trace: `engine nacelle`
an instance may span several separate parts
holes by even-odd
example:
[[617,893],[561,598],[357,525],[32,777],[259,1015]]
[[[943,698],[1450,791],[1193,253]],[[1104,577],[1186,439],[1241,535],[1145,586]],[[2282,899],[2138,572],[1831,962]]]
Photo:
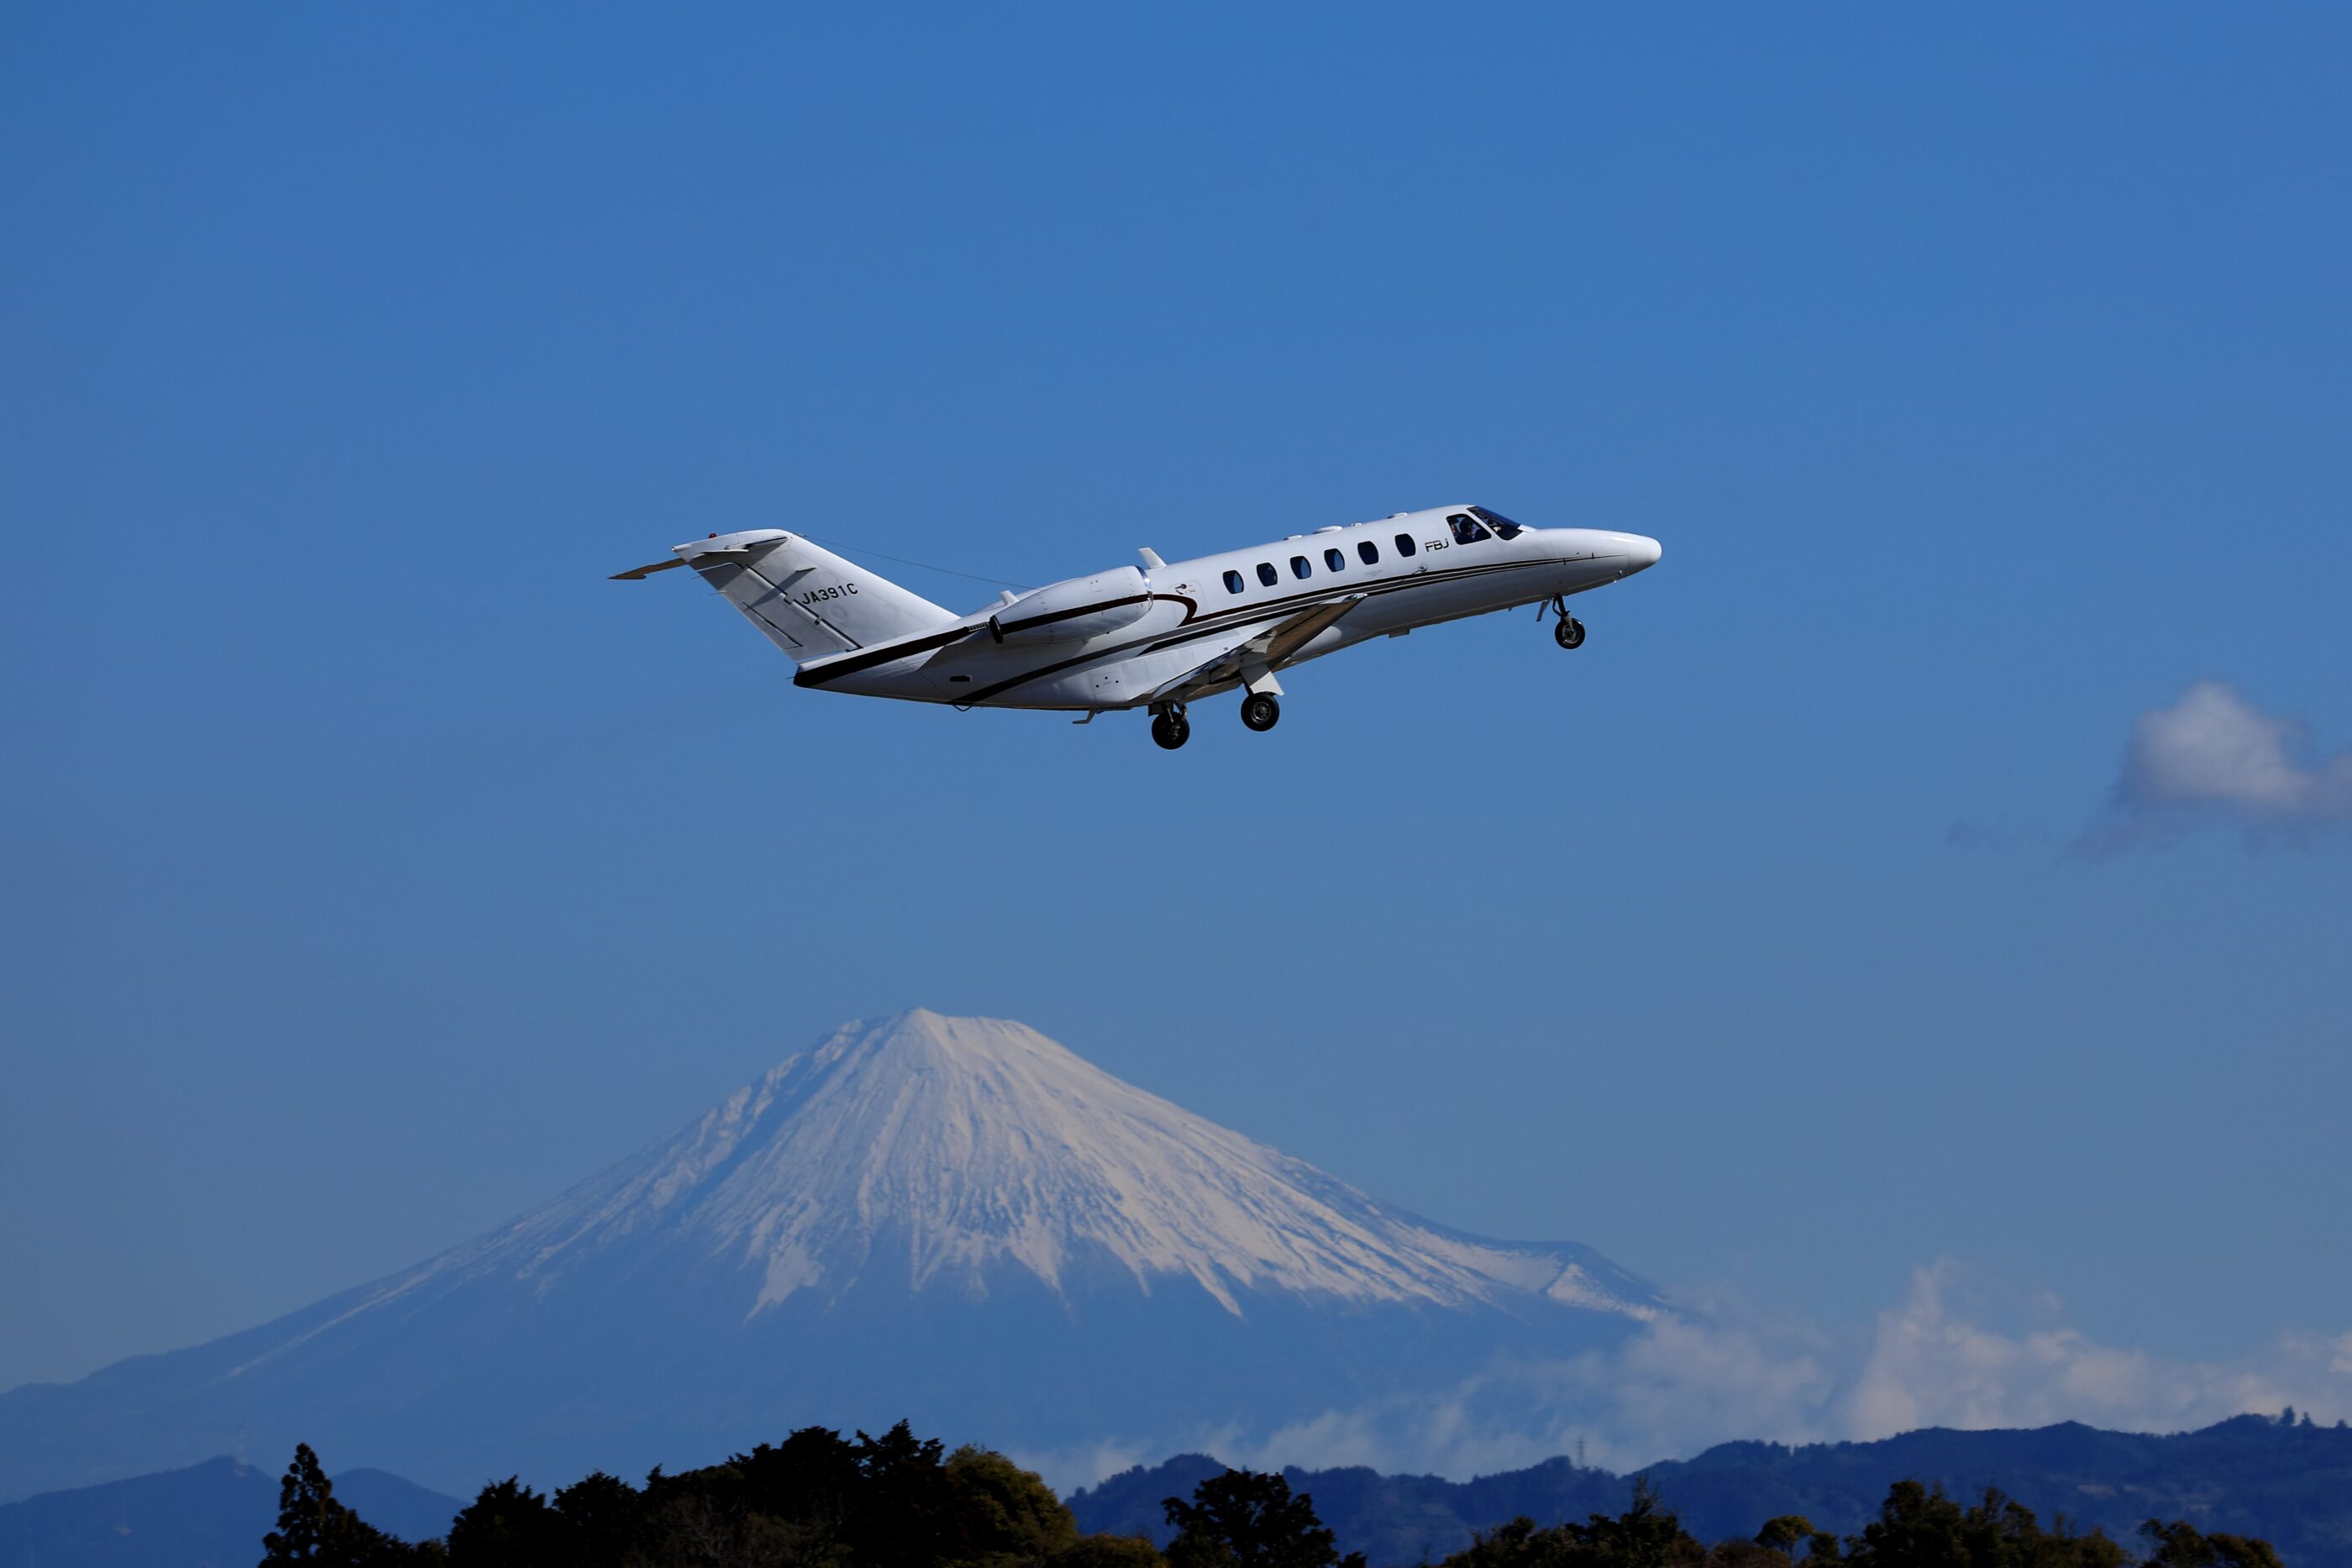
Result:
[[1150,610],[1152,597],[1141,570],[1130,566],[1054,584],[1014,600],[992,615],[987,625],[998,643],[1012,641],[1034,642],[1079,641],[1118,631],[1141,619]]

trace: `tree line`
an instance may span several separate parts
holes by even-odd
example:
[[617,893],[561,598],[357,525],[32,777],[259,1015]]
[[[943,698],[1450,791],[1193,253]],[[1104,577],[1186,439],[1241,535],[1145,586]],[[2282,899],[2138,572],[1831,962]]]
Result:
[[[299,1563],[320,1568],[1367,1568],[1362,1553],[1339,1554],[1333,1532],[1282,1475],[1230,1469],[1161,1504],[1173,1535],[1164,1551],[1141,1535],[1081,1534],[1070,1511],[1041,1478],[992,1450],[917,1438],[904,1421],[878,1437],[811,1427],[711,1466],[670,1476],[656,1468],[640,1487],[600,1472],[546,1495],[511,1478],[485,1486],[442,1538],[409,1543],[373,1528],[339,1500],[313,1450],[301,1444],[281,1483],[278,1526],[264,1538],[261,1568]],[[1482,1532],[1437,1568],[2284,1568],[2268,1542],[2149,1519],[2139,1530],[2137,1553],[2097,1530],[2078,1533],[2062,1515],[2044,1528],[2032,1511],[1991,1490],[1967,1504],[1915,1479],[1895,1483],[1873,1521],[1843,1538],[1793,1514],[1766,1521],[1753,1536],[1706,1543],[1693,1538],[1648,1478],[1636,1478],[1622,1512],[1544,1527],[1527,1516]]]

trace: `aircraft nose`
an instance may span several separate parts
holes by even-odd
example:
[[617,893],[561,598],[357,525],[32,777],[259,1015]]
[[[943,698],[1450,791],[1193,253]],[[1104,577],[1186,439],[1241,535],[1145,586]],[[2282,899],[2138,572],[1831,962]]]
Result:
[[1622,536],[1626,545],[1629,562],[1628,574],[1644,570],[1657,563],[1662,559],[1662,546],[1657,539],[1646,536],[1627,535]]

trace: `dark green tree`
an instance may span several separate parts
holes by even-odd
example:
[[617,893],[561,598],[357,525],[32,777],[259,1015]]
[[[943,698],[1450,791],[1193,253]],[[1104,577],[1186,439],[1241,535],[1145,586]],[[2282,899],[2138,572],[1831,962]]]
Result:
[[2282,1568],[2280,1556],[2269,1541],[2228,1533],[2202,1534],[2184,1520],[2168,1526],[2151,1518],[2140,1527],[2139,1534],[2147,1544],[2146,1568]]
[[[1817,1530],[1809,1519],[1801,1515],[1781,1515],[1766,1521],[1754,1537],[1755,1544],[1792,1563],[1798,1560],[1800,1545],[1806,1549],[1806,1561],[1826,1567],[1843,1561],[1842,1542],[1836,1533]],[[1710,1555],[1711,1561],[1723,1552],[1720,1546]]]
[[1677,1514],[1665,1507],[1654,1481],[1645,1475],[1633,1479],[1629,1508],[1617,1517],[1591,1515],[1585,1527],[1568,1527],[1590,1551],[1596,1568],[1665,1568],[1668,1564],[1689,1562],[1703,1554],[1696,1540],[1682,1529]]
[[1070,1511],[1040,1477],[992,1450],[968,1446],[956,1450],[946,1461],[945,1471],[961,1521],[959,1531],[971,1555],[965,1560],[982,1568],[1037,1568],[1070,1549],[1078,1541],[1078,1530]]
[[728,1464],[741,1475],[749,1507],[765,1516],[795,1521],[829,1544],[839,1541],[859,1502],[863,1485],[856,1448],[831,1429],[814,1427],[795,1430],[781,1445],[760,1445],[749,1454],[735,1456]]
[[937,1439],[917,1439],[903,1419],[878,1438],[859,1431],[853,1450],[859,1492],[847,1526],[846,1542],[858,1568],[935,1568],[939,1564],[967,1560],[971,1549],[945,1466],[942,1444]]
[[1337,1554],[1333,1532],[1320,1524],[1308,1494],[1293,1494],[1286,1479],[1280,1474],[1230,1469],[1196,1486],[1191,1504],[1171,1496],[1162,1500],[1166,1521],[1179,1531],[1166,1555],[1173,1568],[1364,1568],[1362,1553]]
[[1702,1568],[1790,1568],[1792,1559],[1787,1552],[1747,1538],[1734,1537],[1717,1542],[1705,1552]]
[[[1617,1516],[1590,1514],[1586,1522],[1540,1528],[1525,1516],[1475,1537],[1472,1546],[1446,1559],[1447,1568],[1694,1568],[1709,1555],[1697,1541],[1682,1529],[1677,1516],[1665,1507],[1650,1478],[1636,1477],[1628,1508]],[[1743,1541],[1719,1548],[1720,1568],[1759,1568],[1766,1549]]]
[[644,1497],[626,1482],[599,1470],[554,1493],[551,1501],[557,1534],[577,1568],[624,1568],[637,1552],[643,1536]]
[[1578,1548],[1565,1528],[1541,1528],[1525,1513],[1487,1531],[1474,1531],[1468,1544],[1444,1562],[1444,1568],[1568,1568]]
[[1572,1533],[1574,1526],[1538,1527],[1529,1516],[1521,1515],[1491,1530],[1475,1532],[1472,1544],[1444,1560],[1445,1568],[1575,1568],[1584,1549]]
[[415,1548],[366,1524],[353,1511],[338,1501],[312,1448],[299,1443],[282,1481],[277,1528],[264,1536],[263,1568],[292,1563],[314,1564],[320,1568],[398,1568],[404,1564],[436,1563],[442,1557],[437,1542]]
[[1136,1535],[1122,1535],[1105,1532],[1082,1536],[1053,1559],[1053,1568],[1162,1568],[1166,1561],[1160,1550],[1147,1538]]
[[2100,1531],[2077,1536],[2062,1515],[2052,1531],[2042,1529],[2032,1511],[1990,1488],[1978,1504],[1964,1508],[1941,1489],[1906,1479],[1893,1485],[1877,1518],[1848,1542],[1848,1568],[2124,1568],[2127,1553]]
[[562,1518],[549,1504],[544,1496],[513,1477],[486,1486],[453,1521],[447,1540],[448,1557],[459,1568],[567,1568],[572,1546]]
[[[1937,1485],[1932,1489],[1908,1479],[1896,1482],[1881,1506],[1879,1516],[1850,1541],[1848,1562],[1859,1568],[1969,1568],[1970,1559],[1963,1540],[1962,1509]],[[1998,1568],[1990,1562],[1979,1568]]]

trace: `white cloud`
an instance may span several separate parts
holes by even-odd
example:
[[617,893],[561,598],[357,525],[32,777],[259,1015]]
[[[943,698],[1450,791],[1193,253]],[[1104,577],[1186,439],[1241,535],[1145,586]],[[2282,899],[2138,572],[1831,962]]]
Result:
[[[1263,1432],[1232,1428],[1191,1434],[1185,1440],[1106,1448],[1092,1465],[1057,1455],[1045,1471],[1057,1485],[1087,1484],[1131,1461],[1191,1449],[1254,1468],[1357,1466],[1465,1479],[1584,1449],[1588,1462],[1621,1471],[1742,1437],[1793,1443],[1874,1439],[1923,1427],[2019,1427],[2074,1420],[2116,1429],[2164,1432],[2191,1429],[2247,1411],[2274,1413],[2289,1404],[2324,1422],[2352,1416],[2352,1334],[2280,1333],[2242,1357],[2201,1362],[2099,1343],[2077,1329],[2059,1324],[2003,1333],[1953,1305],[1965,1274],[1948,1260],[1915,1270],[1905,1298],[1861,1331],[1840,1336],[1811,1325],[1664,1317],[1614,1352],[1498,1367],[1441,1396],[1406,1395]],[[2045,1294],[2027,1300],[2046,1316],[2057,1304]]]
[[2163,1431],[2194,1428],[2246,1411],[2275,1411],[2288,1405],[2339,1417],[2352,1412],[2352,1336],[2279,1335],[2250,1355],[2227,1362],[2188,1362],[2097,1343],[2075,1329],[2057,1326],[2010,1336],[1970,1322],[1952,1312],[1946,1299],[1960,1270],[1948,1261],[1916,1270],[1905,1302],[1880,1315],[1840,1413],[1841,1436],[1864,1440],[1929,1425],[1964,1427],[2036,1427],[2071,1419],[2117,1429]]
[[1834,1342],[1804,1328],[1710,1325],[1668,1315],[1652,1323],[1619,1350],[1552,1362],[1504,1364],[1436,1398],[1412,1396],[1322,1416],[1233,1445],[1236,1463],[1316,1468],[1347,1464],[1464,1477],[1518,1467],[1583,1448],[1588,1463],[1622,1469],[1734,1438],[1767,1436],[1817,1439],[1832,1434],[1820,1416],[1837,1390]]
[[2307,757],[2298,723],[2258,709],[2224,683],[2207,681],[2191,685],[2171,707],[2152,709],[2137,718],[2107,819],[2078,841],[2078,850],[2102,853],[2178,832],[2203,820],[2232,820],[2255,831],[2294,831],[2352,819],[2352,750],[2320,758]]

